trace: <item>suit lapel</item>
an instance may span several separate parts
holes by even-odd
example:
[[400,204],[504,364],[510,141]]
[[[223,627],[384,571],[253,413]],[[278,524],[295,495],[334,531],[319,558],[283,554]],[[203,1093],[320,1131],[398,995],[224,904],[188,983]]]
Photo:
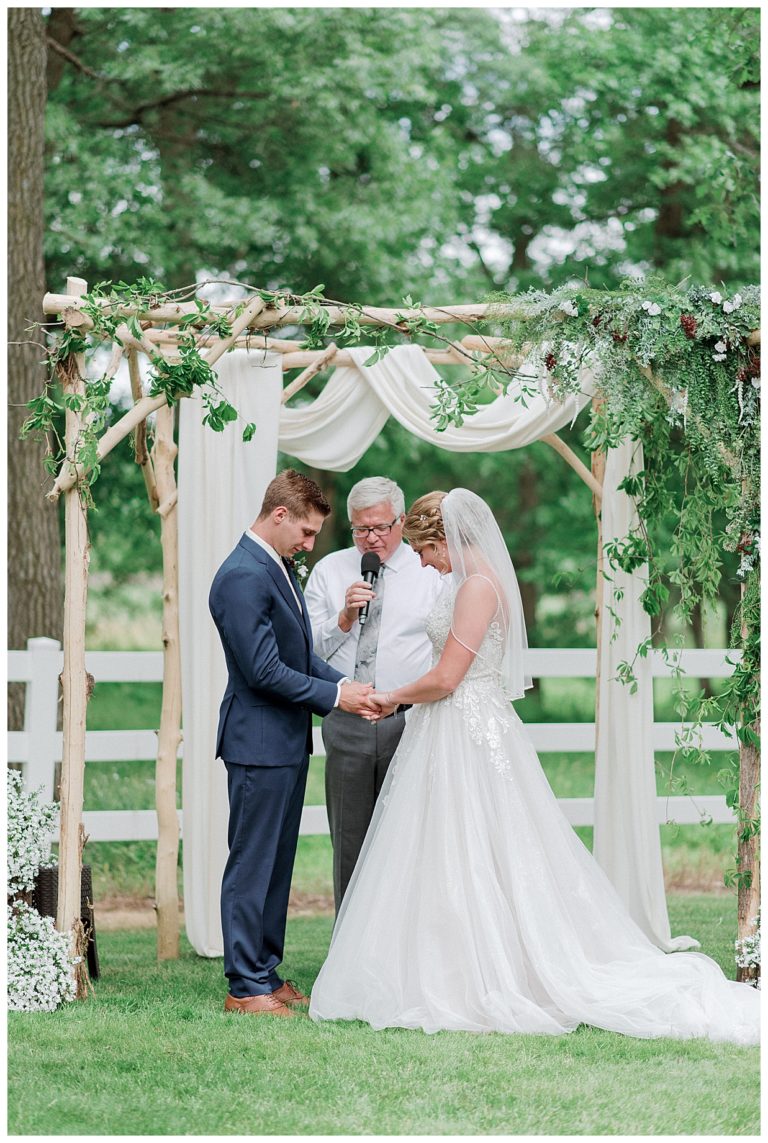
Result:
[[244,535],[240,543],[255,559],[264,564],[281,595],[290,607],[295,617],[300,623],[305,639],[310,643],[310,630],[306,608],[300,588],[296,584],[296,592],[300,603],[297,609],[297,601],[286,578],[286,572],[269,555],[265,550]]

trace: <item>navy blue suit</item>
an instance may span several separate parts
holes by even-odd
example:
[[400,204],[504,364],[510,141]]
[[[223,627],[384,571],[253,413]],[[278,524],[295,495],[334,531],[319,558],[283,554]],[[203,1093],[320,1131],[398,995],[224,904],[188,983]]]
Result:
[[341,674],[313,653],[310,623],[303,596],[292,574],[298,605],[282,570],[265,550],[245,534],[214,576],[208,603],[223,645],[229,678],[220,709],[216,754],[226,763],[229,792],[229,856],[223,877],[221,902],[225,968],[233,997],[271,993],[282,984],[275,967],[282,961],[287,906],[312,741],[312,712],[325,716],[334,706]]

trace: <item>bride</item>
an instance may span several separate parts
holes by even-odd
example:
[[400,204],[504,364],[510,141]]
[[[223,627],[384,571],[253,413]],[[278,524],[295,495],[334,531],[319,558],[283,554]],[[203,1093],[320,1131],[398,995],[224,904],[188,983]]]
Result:
[[501,533],[487,504],[469,490],[458,488],[449,493],[433,492],[415,501],[406,518],[403,532],[422,560],[446,575],[446,587],[426,622],[434,650],[432,669],[413,683],[373,697],[385,715],[400,704],[416,704],[390,769],[335,927],[329,953],[312,992],[310,1014],[315,1020],[360,1019],[373,1026],[486,1032],[562,1034],[584,1023],[638,1037],[698,1037],[742,1043],[758,1042],[759,994],[749,986],[728,981],[714,961],[699,953],[661,953],[631,920],[613,887],[562,815],[521,721],[509,702],[524,694],[523,654],[526,644],[519,588]]

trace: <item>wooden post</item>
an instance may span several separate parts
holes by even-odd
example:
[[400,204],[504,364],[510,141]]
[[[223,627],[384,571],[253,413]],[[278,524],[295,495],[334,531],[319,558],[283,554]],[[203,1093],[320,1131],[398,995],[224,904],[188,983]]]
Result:
[[[158,509],[159,499],[155,479],[146,444],[146,419],[136,426],[135,433],[134,455],[136,462],[141,468],[150,504],[154,512]],[[135,348],[130,348],[126,351],[132,395],[135,402],[142,400],[143,394],[137,354]]]
[[[749,874],[747,884],[741,877],[738,884],[737,935],[740,940],[754,933],[754,923],[760,908],[760,869],[759,834],[742,837],[740,830],[737,852],[737,868],[741,874]],[[760,760],[759,747],[739,740],[739,811],[745,820],[756,820],[759,815]],[[756,969],[737,966],[737,981],[755,980]],[[750,726],[759,739],[760,731],[760,722],[759,718]],[[745,643],[748,636],[747,624],[742,620],[741,633]],[[742,584],[741,594],[743,599],[745,588]]]
[[[65,546],[66,554],[62,684],[63,706],[63,745],[61,775],[61,804],[59,858],[59,886],[56,925],[59,931],[71,933],[70,950],[73,956],[82,954],[77,935],[81,912],[81,839],[85,758],[86,713],[89,690],[85,662],[85,633],[89,554],[86,506],[76,483],[65,495]],[[85,392],[85,363],[82,355],[72,355],[59,369],[65,393],[81,395]],[[66,409],[65,438],[67,462],[73,465],[81,431],[82,414],[78,411]],[[69,295],[83,295],[88,287],[83,279],[71,278],[66,281]]]
[[[597,530],[596,591],[595,601],[596,643],[595,712],[595,751],[597,751],[600,711],[601,642],[603,618],[603,608],[602,601],[604,582],[604,564],[603,537],[601,513],[602,497],[596,496],[593,491],[593,509],[595,514]],[[593,479],[602,488],[604,483],[606,462],[606,456],[604,450],[598,450],[592,453],[591,462],[591,471]],[[594,398],[592,403],[593,411],[598,412],[603,404],[600,399]]]
[[162,703],[156,767],[156,807],[158,822],[156,864],[157,960],[174,959],[179,957],[179,917],[177,879],[179,831],[176,803],[176,778],[178,749],[181,737],[181,681],[178,588],[178,521],[174,464],[177,448],[174,442],[174,410],[167,405],[158,410],[152,458],[159,501],[163,563],[163,650],[164,658]]

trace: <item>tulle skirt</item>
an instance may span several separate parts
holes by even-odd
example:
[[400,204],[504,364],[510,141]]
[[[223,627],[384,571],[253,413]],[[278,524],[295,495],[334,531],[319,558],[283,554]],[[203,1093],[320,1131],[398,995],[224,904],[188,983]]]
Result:
[[759,1039],[759,992],[728,980],[714,961],[698,952],[661,953],[632,921],[608,879],[562,815],[519,716],[484,686],[464,685],[446,699],[414,708],[388,775],[334,930],[329,954],[312,991],[310,1015],[314,1020],[359,1019],[373,1026],[480,1032],[563,1034],[583,1023],[637,1037],[706,1038],[748,1044]]

